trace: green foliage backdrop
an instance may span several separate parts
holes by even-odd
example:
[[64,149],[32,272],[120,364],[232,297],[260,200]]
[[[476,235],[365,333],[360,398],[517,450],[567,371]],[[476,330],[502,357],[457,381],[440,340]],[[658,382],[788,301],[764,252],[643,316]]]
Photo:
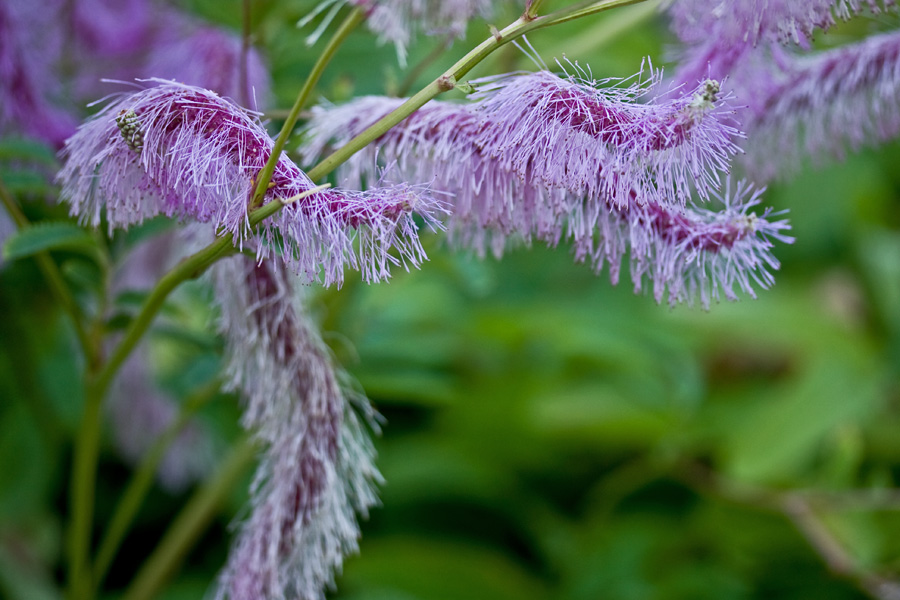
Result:
[[[348,560],[334,597],[351,600],[642,600],[850,599],[865,597],[857,582],[900,573],[900,283],[900,147],[893,145],[801,172],[796,178],[770,186],[768,204],[789,209],[796,244],[775,248],[783,264],[775,288],[738,303],[672,310],[573,263],[566,248],[518,248],[499,261],[452,253],[437,236],[428,240],[431,260],[423,269],[371,287],[352,279],[340,290],[315,291],[313,306],[332,349],[387,420],[378,445],[383,504],[364,525],[360,556]],[[0,597],[45,600],[57,598],[72,441],[82,401],[74,337],[31,260],[7,261],[0,280]],[[547,62],[564,52],[591,65],[596,76],[632,74],[643,56],[663,57],[670,40],[663,23],[634,7],[532,36],[531,41]],[[185,398],[217,377],[220,355],[203,284],[192,284],[174,297],[152,335],[154,369],[165,388]],[[312,3],[289,0],[260,2],[256,32],[272,63],[279,108],[289,104],[315,56],[292,26]],[[373,51],[374,38],[362,32],[343,48],[319,89],[332,101],[394,87],[403,77],[390,47]],[[248,474],[161,599],[202,598],[225,557],[232,523],[246,499]],[[154,489],[112,570],[110,587],[125,586],[188,495]],[[65,210],[42,202],[49,157],[19,142],[0,153],[3,180],[22,200],[30,219],[65,219]],[[107,443],[103,448],[97,503],[100,528],[130,471]],[[238,399],[215,393],[201,413],[222,450],[237,436]],[[75,248],[53,253],[70,282],[88,296],[96,272]],[[239,28],[239,2],[196,1],[190,8],[211,20]],[[112,241],[119,257],[131,244],[168,226],[154,221]],[[510,47],[478,73],[529,66],[528,59]],[[122,315],[134,314],[135,298],[119,298]],[[433,67],[435,73],[460,52],[461,43]],[[864,33],[846,25],[835,37]],[[427,40],[412,52],[428,52]]]

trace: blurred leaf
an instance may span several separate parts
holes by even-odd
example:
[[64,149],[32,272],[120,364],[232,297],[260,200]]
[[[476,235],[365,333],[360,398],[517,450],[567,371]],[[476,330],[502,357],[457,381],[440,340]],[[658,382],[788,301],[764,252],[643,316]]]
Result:
[[824,436],[842,424],[866,422],[881,404],[882,383],[877,373],[843,356],[826,355],[810,364],[803,375],[789,385],[770,390],[769,398],[757,404],[757,408],[747,410],[745,423],[737,428],[727,442],[725,448],[727,472],[739,479],[757,482],[786,482],[814,455]]
[[546,588],[540,580],[530,575],[528,571],[502,554],[471,544],[463,544],[444,540],[415,537],[393,537],[363,542],[362,557],[349,561],[347,572],[338,584],[342,592],[339,596],[362,600],[390,597],[423,600],[537,600],[549,597]]
[[96,243],[91,234],[75,224],[66,222],[41,222],[34,225],[21,229],[7,238],[3,246],[3,257],[8,260],[13,260],[29,256],[42,251],[57,250],[61,249],[79,251],[90,254],[96,250]]
[[19,161],[19,160],[32,161],[44,164],[53,167],[57,166],[56,156],[54,150],[43,142],[32,139],[9,137],[0,137],[0,160]]

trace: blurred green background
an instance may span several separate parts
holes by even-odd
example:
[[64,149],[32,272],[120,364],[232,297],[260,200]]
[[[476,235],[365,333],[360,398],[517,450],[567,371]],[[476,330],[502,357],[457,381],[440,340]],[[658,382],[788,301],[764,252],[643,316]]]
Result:
[[[335,354],[387,420],[376,446],[383,475],[382,504],[364,524],[360,556],[348,559],[333,598],[360,600],[638,600],[851,599],[867,597],[860,580],[900,574],[900,277],[900,145],[892,144],[803,172],[770,186],[765,204],[788,210],[797,243],[774,248],[783,265],[774,288],[737,303],[671,309],[572,262],[567,248],[514,248],[500,262],[454,253],[436,235],[427,241],[431,260],[415,273],[398,272],[392,282],[368,287],[351,275],[342,290],[312,290],[312,307]],[[3,265],[0,283],[0,597],[56,599],[72,440],[80,409],[80,365],[72,335],[33,263],[25,259]],[[662,66],[674,42],[662,19],[634,6],[533,35],[530,40],[547,63],[563,55],[591,65],[595,76],[630,76],[646,55]],[[176,296],[152,336],[154,368],[164,388],[183,398],[216,377],[221,353],[202,284],[192,284]],[[259,2],[254,29],[272,64],[279,109],[288,107],[322,43],[308,50],[292,24],[314,3],[303,1]],[[330,101],[395,89],[404,76],[390,46],[376,49],[373,35],[362,30],[341,50],[319,89]],[[247,500],[249,473],[161,599],[202,598],[227,554],[232,522]],[[191,491],[174,494],[155,488],[114,566],[108,598],[125,586]],[[32,219],[63,217],[66,211],[38,200],[48,184],[5,157],[4,176]],[[98,535],[131,469],[107,442],[103,450],[98,493]],[[200,414],[222,448],[237,435],[238,399],[218,394]],[[208,20],[239,28],[240,4],[198,0],[189,7]],[[522,52],[508,46],[471,75],[532,67]],[[77,256],[59,253],[55,256],[87,303],[92,285]],[[886,23],[861,20],[842,27],[830,38],[846,42]],[[423,84],[465,51],[460,41],[419,78]],[[122,254],[141,235],[141,228],[112,242]],[[432,49],[427,40],[411,48],[411,63]],[[475,22],[469,32],[475,42],[488,30]],[[166,227],[155,221],[142,229],[147,235]],[[496,25],[515,17],[512,7]]]

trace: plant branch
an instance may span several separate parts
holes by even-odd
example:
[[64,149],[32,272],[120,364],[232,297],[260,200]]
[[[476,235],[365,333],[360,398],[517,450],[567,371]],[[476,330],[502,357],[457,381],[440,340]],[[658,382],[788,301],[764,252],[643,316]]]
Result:
[[249,437],[245,437],[236,445],[220,468],[216,476],[196,491],[169,527],[162,539],[124,594],[123,600],[151,600],[169,579],[213,518],[227,495],[231,492],[234,485],[254,459],[256,454],[256,446]]
[[833,574],[853,582],[858,588],[875,600],[900,600],[900,582],[890,579],[862,566],[833,534],[811,506],[813,499],[821,501],[831,496],[856,498],[869,493],[862,491],[838,492],[831,494],[808,491],[774,491],[751,485],[735,483],[721,477],[708,468],[697,465],[689,465],[681,475],[686,482],[702,492],[743,505],[779,514],[787,518]]
[[294,104],[289,113],[275,142],[274,148],[258,178],[255,191],[250,206],[251,210],[261,205],[276,165],[299,117],[301,111],[321,77],[325,69],[343,42],[349,35],[365,18],[365,12],[362,8],[356,7],[349,13],[322,51],[298,94]]

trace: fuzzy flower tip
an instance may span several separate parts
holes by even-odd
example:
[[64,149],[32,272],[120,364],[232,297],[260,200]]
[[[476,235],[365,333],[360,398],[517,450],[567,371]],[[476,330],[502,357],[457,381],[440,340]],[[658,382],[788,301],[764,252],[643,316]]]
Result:
[[215,273],[231,383],[245,398],[244,426],[254,431],[265,451],[251,490],[252,510],[242,526],[220,579],[217,598],[231,600],[284,599],[321,600],[333,582],[346,554],[357,550],[358,529],[356,514],[364,515],[377,501],[374,486],[382,480],[373,464],[374,450],[365,430],[365,420],[374,427],[374,413],[366,400],[349,391],[318,334],[305,317],[296,290],[283,271],[277,271],[268,263],[257,265],[241,256],[216,264]]
[[[152,80],[157,86],[118,98],[85,124],[67,141],[63,154],[65,163],[57,178],[62,187],[61,198],[71,204],[71,214],[79,216],[82,222],[98,226],[104,208],[110,229],[123,228],[160,214],[212,224],[219,234],[231,233],[237,246],[249,238],[248,207],[257,177],[275,145],[255,116],[212,92],[196,87]],[[258,259],[277,254],[299,275],[328,284],[341,282],[345,265],[361,270],[367,282],[388,278],[390,265],[418,266],[425,257],[412,213],[417,211],[429,225],[437,225],[433,215],[443,210],[424,186],[394,186],[362,193],[330,190],[295,199],[314,187],[312,181],[284,154],[277,164],[264,201],[279,199],[287,205],[256,228]]]
[[570,74],[561,77],[546,71],[472,81],[478,91],[471,97],[479,102],[478,111],[492,126],[483,130],[478,139],[485,154],[500,161],[510,171],[577,194],[608,198],[621,207],[632,202],[685,203],[695,189],[702,197],[719,186],[719,174],[728,170],[732,156],[739,150],[733,140],[741,134],[732,124],[732,111],[720,94],[720,83],[709,79],[683,94],[676,89],[641,103],[636,100],[659,88],[662,74],[652,70],[648,81],[629,84],[621,80],[595,81]]

